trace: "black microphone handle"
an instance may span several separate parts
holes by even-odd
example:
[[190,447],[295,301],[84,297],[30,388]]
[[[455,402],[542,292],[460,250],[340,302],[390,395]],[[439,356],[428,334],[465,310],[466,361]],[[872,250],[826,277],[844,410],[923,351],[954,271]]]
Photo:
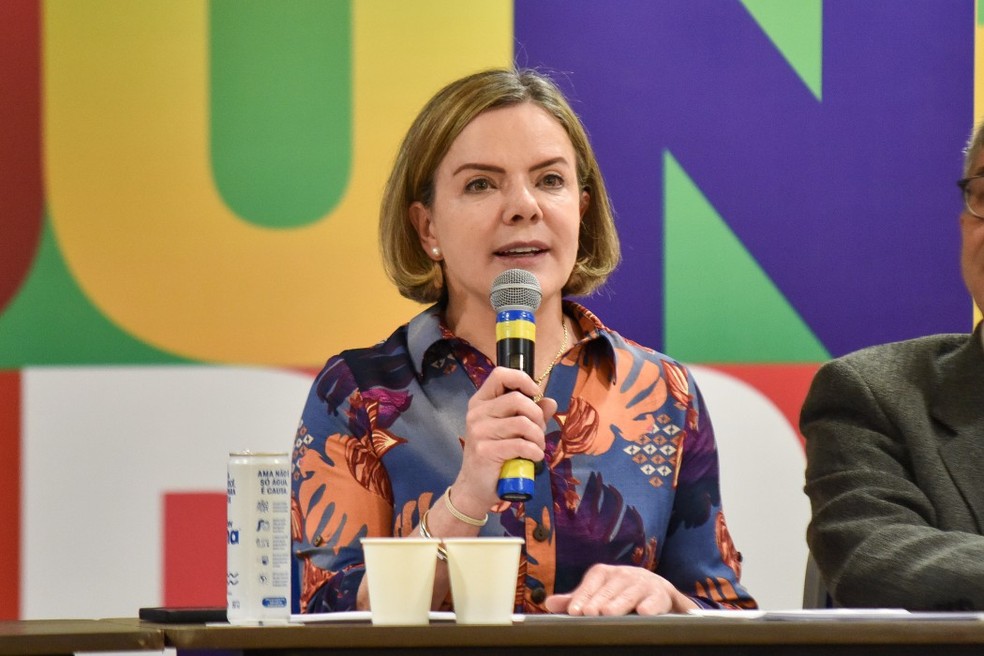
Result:
[[[535,343],[532,339],[520,338],[504,338],[497,341],[496,349],[497,365],[505,367],[524,371],[530,378],[534,377],[534,363]],[[498,491],[501,499],[509,501],[525,501],[532,497],[532,480],[529,481],[529,490],[519,491],[513,487],[518,479],[500,476]],[[543,461],[532,463],[533,470],[524,475],[535,476],[543,469]],[[508,462],[513,463],[530,462],[518,459]]]
[[531,340],[522,338],[506,338],[498,341],[496,346],[497,352],[497,364],[504,367],[521,370],[532,378],[534,377],[533,368],[535,343]]

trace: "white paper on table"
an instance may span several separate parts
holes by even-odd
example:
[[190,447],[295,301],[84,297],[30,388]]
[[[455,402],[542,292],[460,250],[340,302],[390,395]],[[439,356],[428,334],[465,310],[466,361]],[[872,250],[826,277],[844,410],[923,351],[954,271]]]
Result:
[[[292,614],[289,620],[293,623],[354,622],[371,622],[371,611],[346,611],[323,613],[299,614]],[[453,622],[457,620],[454,612],[440,611],[429,611],[429,618],[430,622]],[[521,614],[515,614],[511,617],[513,622],[522,622],[525,616]]]
[[984,620],[984,613],[974,612],[911,612],[903,609],[883,608],[832,608],[830,609],[798,609],[771,611],[759,610],[739,610],[693,609],[688,614],[705,617],[728,619],[741,619],[783,621],[882,621],[891,620],[914,621],[949,621]]

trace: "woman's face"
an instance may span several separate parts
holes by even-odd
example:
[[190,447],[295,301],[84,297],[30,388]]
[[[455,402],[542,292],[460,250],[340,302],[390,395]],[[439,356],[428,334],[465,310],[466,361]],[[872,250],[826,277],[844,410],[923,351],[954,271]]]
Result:
[[557,119],[535,104],[525,103],[484,112],[471,121],[454,141],[435,173],[433,202],[429,208],[418,202],[411,206],[410,217],[417,230],[426,253],[434,260],[443,260],[450,304],[478,302],[487,305],[491,282],[505,270],[522,267],[538,277],[545,299],[559,296],[572,271],[577,253],[580,220],[589,203],[589,195],[578,188],[575,151],[567,134]]

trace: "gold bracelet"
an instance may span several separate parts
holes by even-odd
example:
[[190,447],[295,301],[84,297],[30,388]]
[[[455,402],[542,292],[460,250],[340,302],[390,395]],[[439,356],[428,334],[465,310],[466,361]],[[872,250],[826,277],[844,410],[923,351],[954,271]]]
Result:
[[469,525],[477,527],[482,527],[486,525],[488,520],[488,513],[486,513],[482,519],[478,519],[468,516],[457,509],[453,504],[450,497],[450,487],[448,487],[443,496],[446,506],[451,515],[460,521]]
[[[423,515],[418,526],[420,534],[424,539],[435,539],[428,529],[426,521],[430,510],[428,509]],[[437,558],[443,561],[447,561],[448,557],[446,549],[442,543],[439,543],[437,549]]]

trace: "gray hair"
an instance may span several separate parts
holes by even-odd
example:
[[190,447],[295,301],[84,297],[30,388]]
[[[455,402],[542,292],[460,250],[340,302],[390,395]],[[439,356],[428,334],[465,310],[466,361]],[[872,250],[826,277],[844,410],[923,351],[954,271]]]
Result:
[[969,139],[967,146],[964,150],[964,178],[973,176],[973,169],[984,146],[984,120],[982,120],[975,128]]

